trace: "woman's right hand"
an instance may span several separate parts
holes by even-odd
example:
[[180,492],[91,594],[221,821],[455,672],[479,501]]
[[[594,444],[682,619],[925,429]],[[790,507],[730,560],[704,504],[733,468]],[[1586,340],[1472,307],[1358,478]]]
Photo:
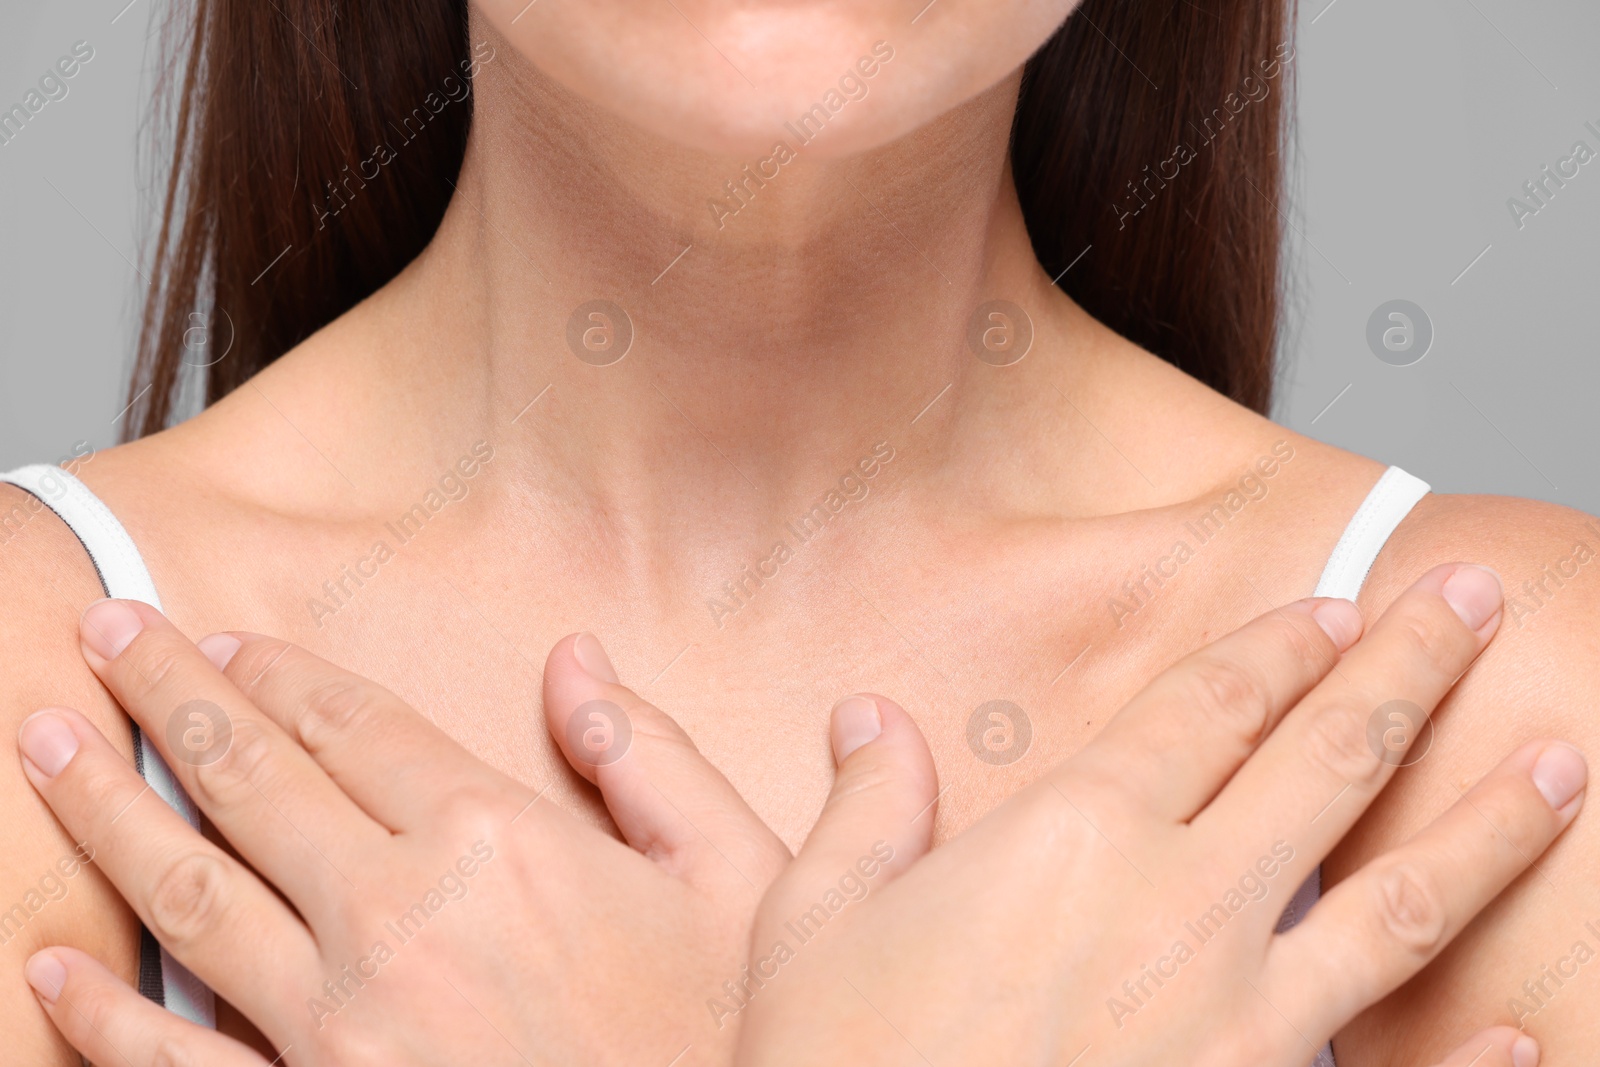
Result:
[[237,856],[203,837],[164,802],[83,714],[49,708],[25,722],[19,744],[28,778],[162,946],[253,1023],[272,1044],[266,1054],[165,1011],[85,952],[59,945],[32,955],[26,972],[51,1020],[85,1057],[105,1067],[188,1063],[220,1067],[429,1067],[582,1064],[727,1065],[733,1057],[734,1032],[713,1026],[699,1006],[704,992],[738,969],[761,892],[792,857],[674,721],[621,686],[595,638],[574,634],[553,648],[544,671],[545,718],[573,770],[598,786],[624,841],[577,819],[538,792],[484,764],[393,693],[290,644],[250,633],[212,635],[195,645],[151,605],[103,600],[86,611],[80,629],[86,661],[148,736]]
[[[955,839],[928,853],[936,786],[926,746],[906,712],[880,696],[845,702],[835,709],[832,734],[840,770],[833,794],[802,852],[767,892],[757,917],[749,969],[723,1005],[741,1020],[740,1063],[752,1067],[806,1063],[1074,1065],[1306,1065],[1339,1027],[1417,973],[1573,820],[1583,800],[1587,766],[1577,751],[1556,741],[1531,741],[1493,769],[1421,833],[1332,888],[1296,927],[1274,932],[1288,900],[1346,834],[1406,758],[1423,721],[1492,638],[1503,598],[1494,574],[1465,564],[1434,568],[1393,604],[1362,641],[1362,617],[1349,601],[1308,600],[1268,614],[1175,664],[1132,700],[1093,742]],[[1450,1067],[1530,1067],[1539,1053],[1531,1039],[1505,1026],[1479,1035],[1445,1061]]]

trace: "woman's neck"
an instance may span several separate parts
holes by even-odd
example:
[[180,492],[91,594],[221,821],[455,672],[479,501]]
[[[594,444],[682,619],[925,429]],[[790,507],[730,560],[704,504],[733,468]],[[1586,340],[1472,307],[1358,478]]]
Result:
[[[902,433],[922,407],[953,386],[916,424],[924,441],[942,434],[952,455],[962,434],[984,430],[996,375],[968,348],[969,319],[981,301],[997,298],[1032,307],[1053,294],[1038,275],[1005,160],[1015,82],[1005,84],[886,149],[847,160],[830,159],[783,127],[772,133],[788,149],[750,160],[715,158],[664,145],[566,92],[501,48],[477,76],[474,129],[455,197],[432,247],[402,284],[414,292],[450,292],[452,300],[426,300],[424,364],[452,353],[451,389],[482,402],[483,432],[536,463],[633,509],[672,501],[729,477],[779,497],[806,492],[881,439],[891,423]],[[611,305],[577,317],[575,349],[568,321],[593,300]],[[619,363],[599,366],[614,357],[631,325],[632,343]],[[871,107],[871,95],[845,106]]]
[[[305,454],[308,475],[327,480],[314,513],[356,518],[401,507],[479,440],[494,448],[494,480],[521,509],[514,521],[545,515],[552,529],[611,530],[638,560],[664,566],[743,532],[779,529],[884,446],[895,451],[894,482],[941,515],[958,498],[969,515],[1100,515],[1160,505],[1195,479],[1179,460],[1141,454],[1167,427],[1151,425],[1162,398],[1183,397],[1184,411],[1212,410],[1192,381],[1109,334],[1054,287],[1035,260],[1007,165],[1008,135],[1017,86],[1014,78],[884,149],[843,159],[826,155],[826,129],[804,144],[786,127],[772,133],[789,151],[754,159],[713,158],[658,141],[548,81],[503,44],[477,74],[471,140],[447,215],[427,251],[392,283],[217,408],[254,437]],[[991,300],[1020,307],[1033,333],[1031,352],[1017,365],[973,348],[974,313]],[[307,475],[283,473],[248,495],[279,509],[305,504]],[[493,508],[498,496],[475,488],[473,508]],[[481,515],[486,530],[512,518],[498,511]],[[845,107],[872,107],[871,93]]]

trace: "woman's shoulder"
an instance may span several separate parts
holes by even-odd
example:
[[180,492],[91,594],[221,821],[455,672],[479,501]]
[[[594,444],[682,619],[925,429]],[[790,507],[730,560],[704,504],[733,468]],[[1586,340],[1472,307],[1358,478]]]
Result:
[[1446,708],[1469,734],[1462,743],[1483,750],[1515,742],[1531,729],[1571,738],[1600,762],[1600,717],[1592,710],[1600,695],[1600,520],[1575,508],[1529,499],[1490,495],[1431,493],[1420,500],[1377,559],[1360,600],[1365,613],[1372,619],[1422,573],[1441,562],[1473,562],[1495,570],[1506,593],[1503,616],[1495,639],[1457,686]]
[[104,595],[101,579],[84,539],[95,540],[92,531],[70,527],[57,512],[68,512],[68,497],[81,504],[86,492],[75,476],[95,456],[91,455],[64,467],[42,465],[16,469],[21,485],[0,481],[0,589],[4,590],[4,611],[0,611],[0,641],[8,662],[0,680],[0,690],[8,688],[15,694],[19,684],[41,675],[58,687],[64,680],[61,659],[74,667],[80,693],[103,695],[98,682],[78,655],[77,620],[85,606]]
[[[1429,491],[1417,497],[1382,545],[1361,588],[1359,603],[1370,622],[1397,596],[1428,569],[1445,562],[1472,562],[1491,568],[1500,576],[1506,595],[1504,618],[1497,638],[1463,681],[1470,682],[1514,669],[1527,684],[1543,669],[1559,669],[1570,679],[1587,678],[1600,691],[1600,593],[1600,519],[1572,507],[1519,497]],[[1333,526],[1349,522],[1386,468],[1386,464],[1288,433],[1298,453],[1305,453],[1308,476],[1291,490],[1307,501],[1321,497],[1316,509]],[[1427,482],[1427,470],[1408,471]],[[1570,657],[1588,656],[1581,664]]]
[[51,944],[68,944],[98,955],[123,976],[132,980],[137,962],[137,925],[125,905],[87,858],[89,852],[67,835],[22,773],[16,737],[21,724],[31,713],[50,705],[69,705],[83,712],[131,759],[131,726],[81,659],[77,622],[83,609],[103,594],[95,568],[75,534],[38,497],[9,484],[0,484],[0,589],[5,590],[0,633],[4,664],[0,683],[0,812],[0,913],[0,1028],[7,1034],[7,1059],[13,1062],[76,1064],[79,1059],[60,1039],[23,979],[23,964],[33,951]]
[[1501,577],[1507,600],[1503,630],[1521,631],[1533,628],[1541,616],[1546,637],[1555,637],[1555,629],[1571,621],[1582,621],[1584,631],[1592,629],[1593,613],[1600,605],[1600,520],[1572,507],[1530,499],[1494,495],[1431,493],[1422,499],[1396,531],[1371,577],[1370,594],[1374,603],[1386,603],[1418,574],[1440,561],[1466,560],[1492,567]]
[[1422,573],[1441,562],[1471,562],[1494,569],[1504,586],[1505,602],[1497,636],[1457,686],[1443,709],[1441,742],[1448,731],[1463,760],[1486,759],[1534,736],[1561,736],[1584,748],[1592,760],[1600,764],[1600,717],[1594,709],[1600,698],[1600,520],[1568,506],[1506,496],[1436,493],[1423,498],[1397,530],[1375,564],[1360,601],[1370,620]]
[[[1362,610],[1370,621],[1417,576],[1440,562],[1463,561],[1489,566],[1500,576],[1507,597],[1498,633],[1433,716],[1434,724],[1418,742],[1423,754],[1400,774],[1326,866],[1333,882],[1420,829],[1507,753],[1535,738],[1555,738],[1575,744],[1595,767],[1600,760],[1600,536],[1600,521],[1574,508],[1512,497],[1440,493],[1425,496],[1395,532],[1361,595]],[[1465,1027],[1515,1011],[1515,1021],[1539,1039],[1550,1062],[1578,1062],[1600,1039],[1600,991],[1573,984],[1550,1002],[1524,996],[1525,978],[1539,979],[1545,964],[1572,951],[1574,940],[1592,941],[1575,915],[1596,913],[1592,873],[1600,864],[1600,823],[1593,812],[1581,816],[1537,866],[1474,924],[1469,951],[1447,953],[1421,977],[1363,1017],[1342,1036],[1341,1056],[1377,1053],[1422,1061]],[[1487,833],[1510,833],[1498,811],[1481,811]]]

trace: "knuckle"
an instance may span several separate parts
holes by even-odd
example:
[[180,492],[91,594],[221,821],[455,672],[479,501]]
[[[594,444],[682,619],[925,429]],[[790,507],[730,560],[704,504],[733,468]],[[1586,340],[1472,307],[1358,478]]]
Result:
[[107,835],[107,840],[115,828],[112,817],[143,795],[148,786],[120,758],[115,761],[79,760],[71,790],[65,794],[65,803],[55,808],[58,816],[71,833],[93,832]]
[[60,998],[71,1004],[75,1012],[88,1027],[98,1034],[103,1034],[109,1029],[114,1029],[121,1006],[120,988],[105,982],[91,980],[73,989],[70,984],[60,992]]
[[1014,799],[1018,816],[999,823],[1002,831],[1011,833],[1013,846],[1025,852],[1045,856],[1080,857],[1105,844],[1107,839],[1100,837],[1100,829],[1116,837],[1120,829],[1116,813],[1121,806],[1106,801],[1116,795],[1102,788],[1092,775],[1081,775],[1075,772],[1070,780],[1058,775],[1021,792]]
[[237,686],[248,695],[261,685],[264,679],[275,676],[286,661],[292,661],[292,654],[297,647],[289,642],[274,638],[246,639],[229,662],[225,674]]
[[1379,753],[1374,750],[1367,737],[1367,715],[1360,712],[1352,705],[1340,702],[1331,704],[1316,711],[1308,725],[1304,740],[1304,747],[1307,758],[1335,779],[1361,786],[1374,785],[1382,775],[1385,764]]
[[376,1034],[365,1028],[345,1026],[322,1038],[320,1042],[327,1056],[327,1062],[345,1067],[372,1067],[399,1062],[402,1054],[387,1035]]
[[497,831],[504,827],[506,802],[505,798],[490,788],[476,784],[466,784],[455,789],[440,800],[439,822],[453,840],[488,840],[497,836]]
[[1444,944],[1448,927],[1446,910],[1435,880],[1421,867],[1412,863],[1394,863],[1378,874],[1376,889],[1377,904],[1383,928],[1399,947],[1416,957],[1429,958]]
[[196,786],[200,795],[196,799],[204,803],[224,805],[241,790],[247,787],[263,791],[274,747],[273,740],[260,724],[249,720],[238,720],[231,723],[231,734],[226,748],[215,759],[195,765],[193,771]]
[[[1203,1044],[1205,1048],[1196,1048],[1187,1061],[1193,1067],[1236,1067],[1240,1064],[1260,1064],[1271,1063],[1282,1056],[1278,1042],[1274,1040],[1269,1028],[1247,1017],[1220,1032],[1213,1032]],[[1489,1067],[1489,1065],[1475,1065],[1475,1067]]]
[[151,1051],[150,1067],[202,1067],[198,1056],[190,1046],[176,1035],[168,1034],[159,1037]]
[[295,720],[295,730],[302,743],[313,752],[321,750],[331,741],[358,733],[371,723],[377,688],[354,676],[337,676],[319,680],[308,689]]
[[892,798],[905,786],[905,777],[894,768],[879,762],[863,761],[852,766],[849,772],[838,774],[827,804],[855,804],[864,798]]
[[624,689],[614,694],[615,699],[610,701],[620,710],[635,733],[647,733],[651,735],[669,735],[682,732],[675,721],[631,690]]
[[1502,836],[1513,845],[1519,856],[1526,857],[1540,853],[1552,838],[1559,825],[1558,816],[1528,778],[1506,776],[1480,783],[1470,794],[1470,803],[1497,832],[1496,841]]
[[641,714],[636,710],[627,710],[629,728],[633,744],[659,753],[676,764],[686,763],[691,766],[704,758],[698,747],[688,733],[674,720],[647,703],[648,715]]
[[1397,636],[1404,649],[1407,664],[1419,663],[1444,676],[1453,678],[1465,665],[1471,653],[1471,636],[1457,618],[1442,606],[1436,611],[1409,611],[1396,620]]
[[1302,616],[1297,620],[1278,614],[1277,642],[1289,652],[1289,661],[1295,669],[1298,676],[1319,679],[1327,674],[1333,665],[1333,657],[1337,656],[1337,651],[1333,649],[1333,642],[1313,620]]
[[193,669],[193,657],[200,654],[174,640],[168,634],[145,631],[138,635],[118,659],[125,659],[134,671],[137,680],[130,683],[142,693],[157,693],[190,688],[183,685],[183,676],[186,669]]
[[1185,682],[1189,702],[1208,720],[1220,725],[1247,742],[1257,743],[1265,733],[1269,721],[1270,707],[1266,688],[1256,671],[1247,665],[1231,659],[1213,657],[1199,660]]
[[203,852],[191,852],[173,860],[154,885],[149,904],[151,933],[164,945],[172,949],[194,944],[203,938],[225,906],[227,871],[220,858]]

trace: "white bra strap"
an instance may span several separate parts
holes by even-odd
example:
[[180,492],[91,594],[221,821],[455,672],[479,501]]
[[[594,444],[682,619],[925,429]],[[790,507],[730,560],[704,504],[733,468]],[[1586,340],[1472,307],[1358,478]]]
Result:
[[77,478],[62,468],[43,464],[28,466],[0,475],[0,480],[20,487],[39,499],[60,517],[78,537],[91,557],[108,597],[142,601],[160,609],[160,601],[147,569],[131,538],[112,512]]
[[1313,594],[1318,597],[1336,597],[1355,600],[1376,558],[1393,532],[1419,500],[1431,490],[1428,484],[1397,467],[1390,465],[1375,484],[1349,523],[1331,555]]
[[[137,548],[119,520],[89,488],[65,469],[49,465],[31,465],[0,475],[0,482],[10,483],[30,493],[61,518],[82,543],[96,569],[106,597],[141,601],[160,609],[161,604],[153,582]],[[161,994],[157,999],[180,1016],[205,1025],[214,1025],[214,1002],[211,992],[161,948],[161,990],[148,990],[141,975],[141,992]],[[147,735],[134,725],[136,766],[152,790],[198,829],[200,815]]]
[[[1313,594],[1319,597],[1337,597],[1355,600],[1378,555],[1398,525],[1430,489],[1428,484],[1397,467],[1389,466],[1375,484],[1348,524],[1332,553]],[[1321,892],[1321,869],[1319,865],[1292,897],[1276,929],[1281,932],[1299,923],[1319,899]],[[1312,1067],[1334,1067],[1331,1044],[1321,1049]]]

